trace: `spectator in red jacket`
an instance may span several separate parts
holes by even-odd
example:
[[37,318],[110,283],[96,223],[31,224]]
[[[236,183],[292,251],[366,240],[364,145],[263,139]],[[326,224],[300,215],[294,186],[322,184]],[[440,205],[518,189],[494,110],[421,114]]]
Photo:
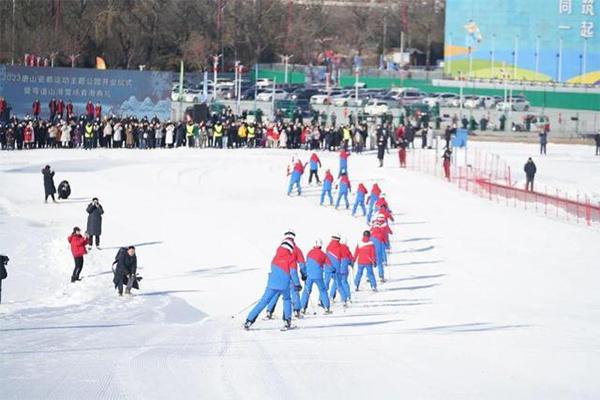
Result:
[[86,115],[89,121],[92,121],[94,117],[94,107],[90,99],[87,103],[86,106]]
[[101,103],[97,103],[94,110],[94,115],[96,119],[101,120],[102,114],[102,106],[99,104]]
[[88,239],[86,233],[85,237],[81,235],[80,228],[75,226],[72,233],[68,238],[68,242],[70,243],[71,251],[74,258],[75,267],[71,279],[71,283],[81,280],[80,275],[83,267],[84,259],[84,255],[87,254],[86,246]]
[[65,108],[64,100],[60,99],[56,101],[56,113],[58,117],[62,120],[64,116]]
[[66,105],[66,111],[67,119],[69,119],[73,117],[74,115],[74,109],[73,104],[70,99]]
[[33,102],[32,107],[32,113],[35,119],[39,119],[39,116],[41,112],[41,104],[38,98]]

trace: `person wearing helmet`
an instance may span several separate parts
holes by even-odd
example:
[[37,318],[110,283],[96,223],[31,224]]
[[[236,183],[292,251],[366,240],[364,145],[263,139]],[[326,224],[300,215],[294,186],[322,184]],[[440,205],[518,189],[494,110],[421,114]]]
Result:
[[292,169],[288,191],[288,196],[291,195],[294,186],[296,186],[299,197],[301,194],[301,188],[300,181],[301,183],[301,178],[304,172],[305,164],[302,164],[301,160],[297,159],[294,163]]
[[385,218],[380,214],[378,214],[373,222],[371,226],[371,233],[370,237],[375,249],[376,261],[379,277],[381,282],[385,282],[384,268],[385,252],[385,238],[387,226],[385,222]]
[[336,279],[335,275],[337,270],[340,268],[341,258],[342,258],[340,241],[341,237],[338,233],[331,235],[331,240],[326,249],[326,253],[330,261],[330,265],[325,267],[324,274],[325,286],[327,290],[329,290],[331,281]]
[[377,283],[373,272],[373,268],[376,263],[375,247],[371,239],[371,232],[367,230],[364,231],[362,239],[356,247],[353,259],[358,263],[358,267],[354,282],[355,287],[357,292],[359,290],[361,279],[364,271],[366,270],[368,280],[371,286],[372,290],[377,291]]
[[322,188],[320,201],[320,205],[323,205],[324,200],[326,195],[327,195],[330,202],[330,205],[333,205],[332,188],[334,178],[329,169],[327,169],[325,175]]
[[346,306],[347,308],[348,302],[351,298],[350,288],[348,282],[349,268],[353,263],[353,257],[351,252],[347,245],[346,239],[342,239],[340,242],[340,251],[341,257],[340,268],[336,271],[335,278],[330,290],[330,295],[331,299],[335,299],[336,292],[339,292],[345,308]]
[[342,176],[342,174],[344,174],[348,175],[348,158],[350,154],[346,149],[342,149],[339,154],[339,171],[338,178]]
[[306,313],[306,311],[311,293],[313,284],[315,284],[319,291],[320,305],[324,308],[326,313],[331,313],[329,297],[328,297],[323,278],[324,268],[330,265],[330,261],[326,254],[322,250],[322,240],[317,239],[314,246],[307,255],[306,264],[306,276],[307,278],[302,296],[302,303],[303,313]]
[[[301,274],[302,280],[306,282],[305,263],[305,259],[302,252],[295,242],[296,235],[293,229],[289,229],[284,235],[284,241],[289,240],[294,244],[294,249],[293,253]],[[290,294],[294,313],[297,318],[301,318],[300,312],[301,310],[301,303],[299,291],[296,286],[290,286]],[[267,309],[267,319],[272,319],[275,308],[280,295],[278,294],[271,300]]]
[[364,217],[367,214],[365,204],[365,196],[368,192],[365,186],[361,183],[360,183],[357,190],[354,205],[352,211],[352,216],[355,216],[356,212],[359,206],[362,210],[363,214]]
[[294,254],[294,243],[288,240],[284,240],[279,246],[271,263],[271,270],[268,277],[267,286],[263,295],[248,315],[244,327],[247,331],[253,325],[257,317],[268,305],[274,296],[280,295],[283,296],[283,311],[284,329],[292,329],[291,316],[292,312],[290,292],[290,285],[301,287],[297,272],[297,265]]
[[367,198],[368,211],[367,216],[367,221],[368,225],[370,223],[372,218],[375,205],[375,204],[379,199],[380,193],[381,195],[381,190],[376,182],[375,184],[373,184],[369,198]]
[[339,205],[342,198],[344,199],[346,205],[346,209],[349,209],[348,193],[351,192],[351,184],[349,179],[346,173],[342,173],[341,177],[340,177],[338,186],[339,190],[335,208],[338,209]]

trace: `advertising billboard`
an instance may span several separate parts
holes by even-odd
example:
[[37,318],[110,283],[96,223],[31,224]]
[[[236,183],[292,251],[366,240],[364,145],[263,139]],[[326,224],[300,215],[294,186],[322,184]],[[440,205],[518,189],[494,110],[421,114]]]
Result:
[[445,70],[447,74],[464,77],[566,82],[579,84],[600,85],[600,6],[600,0],[447,0],[445,38]]
[[134,116],[151,118],[155,115],[162,119],[169,119],[171,111],[171,102],[172,74],[168,72],[122,70],[106,70],[75,68],[55,68],[0,65],[0,96],[4,97],[12,109],[12,114],[21,117],[32,113],[32,104],[36,99],[40,100],[42,107],[41,118],[49,118],[48,103],[52,98],[61,99],[65,102],[73,101],[75,114],[83,114],[88,100],[102,105],[103,115]]

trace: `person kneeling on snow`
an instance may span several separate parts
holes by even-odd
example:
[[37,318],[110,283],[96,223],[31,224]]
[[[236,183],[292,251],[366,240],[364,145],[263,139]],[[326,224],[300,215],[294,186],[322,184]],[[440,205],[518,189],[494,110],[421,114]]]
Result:
[[121,248],[113,265],[116,264],[116,268],[114,270],[114,277],[113,282],[118,290],[119,296],[123,296],[123,285],[126,285],[125,294],[131,294],[131,290],[137,283],[137,258],[134,245],[127,248]]

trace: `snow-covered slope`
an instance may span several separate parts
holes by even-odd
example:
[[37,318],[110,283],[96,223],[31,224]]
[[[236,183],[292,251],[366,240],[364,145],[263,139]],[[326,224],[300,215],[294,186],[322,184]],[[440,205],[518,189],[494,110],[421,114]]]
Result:
[[[352,218],[347,211],[318,206],[319,186],[307,187],[302,198],[286,196],[285,168],[294,152],[273,150],[199,151],[182,149],[167,151],[33,151],[0,154],[0,252],[10,255],[9,278],[3,282],[3,303],[0,307],[0,399],[165,398],[295,399],[314,398],[499,398],[598,398],[600,391],[596,370],[600,367],[600,300],[597,249],[598,231],[552,220],[471,196],[436,178],[398,169],[395,155],[379,170],[373,154],[350,157],[350,175],[353,185],[379,183],[386,192],[396,219],[387,282],[377,294],[365,289],[353,294],[353,304],[345,310],[336,302],[333,315],[323,315],[313,298],[310,315],[296,323],[300,329],[280,333],[281,320],[257,321],[250,332],[240,329],[248,310],[263,292],[271,257],[285,230],[295,228],[299,245],[306,253],[316,237],[327,241],[334,231],[347,237],[352,249],[366,226],[362,218]],[[102,251],[93,250],[86,259],[82,283],[69,284],[72,263],[66,238],[74,225],[85,227],[85,205],[95,195],[105,207]],[[118,298],[112,288],[110,265],[119,245],[137,244],[143,289],[132,298]],[[74,189],[69,201],[44,205],[41,169],[48,162],[56,171],[56,183],[67,178]],[[567,166],[592,177],[596,168],[591,155]],[[337,171],[336,154],[322,154],[325,165]],[[310,153],[296,152],[306,161]]]

